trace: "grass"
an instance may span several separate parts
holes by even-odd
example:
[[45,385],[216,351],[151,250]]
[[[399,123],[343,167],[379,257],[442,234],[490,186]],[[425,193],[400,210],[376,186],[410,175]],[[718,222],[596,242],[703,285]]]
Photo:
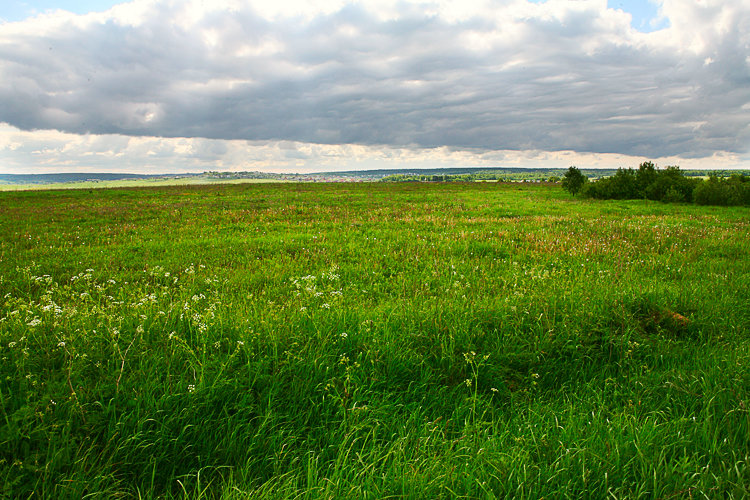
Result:
[[278,183],[285,182],[280,180],[243,178],[233,179],[218,179],[205,176],[191,176],[181,177],[171,177],[151,179],[94,180],[70,182],[40,183],[32,183],[20,184],[0,182],[0,191],[54,190],[67,189],[97,189],[128,188],[160,187],[175,186],[196,186],[210,184],[232,184],[255,183]]
[[750,247],[748,209],[571,199],[557,187],[473,182],[469,184],[254,184],[0,193],[0,470],[4,497],[371,498],[492,497],[743,498],[750,495],[750,312]]

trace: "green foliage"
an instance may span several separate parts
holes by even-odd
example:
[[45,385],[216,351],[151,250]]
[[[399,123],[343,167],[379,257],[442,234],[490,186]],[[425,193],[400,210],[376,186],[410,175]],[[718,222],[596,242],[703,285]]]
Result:
[[478,182],[487,181],[510,182],[558,182],[563,172],[556,169],[499,168],[490,170],[479,170],[467,173],[456,173],[449,169],[441,169],[436,172],[445,171],[441,173],[402,173],[387,175],[381,178],[380,182]]
[[668,202],[672,201],[687,202],[692,202],[692,194],[694,189],[698,182],[697,180],[688,178],[684,176],[678,167],[674,166],[669,166],[662,170],[659,170],[655,181],[648,185],[645,189],[643,194],[648,199]]
[[693,198],[693,191],[700,181],[685,176],[678,166],[669,166],[662,170],[658,170],[652,162],[645,162],[640,165],[638,170],[619,168],[613,176],[603,178],[587,186],[584,192],[586,196],[599,199],[648,199],[666,202],[691,202]]
[[601,199],[634,199],[640,197],[639,194],[636,174],[630,169],[618,169],[614,176],[603,178],[587,186],[584,194],[590,197]]
[[563,189],[575,196],[589,180],[580,172],[580,171],[576,166],[571,166],[564,175],[561,184]]
[[718,205],[723,206],[750,205],[750,181],[747,176],[734,175],[727,179],[721,179],[713,175],[707,180],[701,182],[697,185],[693,194],[696,203],[702,205]]
[[639,194],[643,195],[649,187],[657,181],[659,174],[654,163],[646,161],[640,164],[638,170],[635,175],[636,177],[636,189]]
[[430,498],[697,497],[742,498],[750,495],[750,310],[750,243],[746,208],[575,200],[551,185],[443,182],[388,184],[254,184],[167,188],[0,193],[0,496],[10,498]]

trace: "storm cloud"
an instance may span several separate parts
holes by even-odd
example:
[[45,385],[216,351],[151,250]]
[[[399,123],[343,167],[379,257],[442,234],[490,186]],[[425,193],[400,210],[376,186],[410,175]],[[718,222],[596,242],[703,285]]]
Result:
[[[665,0],[659,9],[670,27],[646,34],[632,28],[628,13],[607,8],[605,1],[548,0],[538,4],[523,0],[464,4],[457,10],[454,2],[330,2],[318,8],[284,2],[273,3],[140,0],[104,12],[81,16],[59,12],[0,26],[0,120],[20,130],[55,130],[71,134],[251,141],[290,141],[309,144],[399,148],[469,150],[477,153],[505,150],[567,151],[638,156],[700,158],[726,153],[745,155],[750,149],[750,1],[707,0],[700,3]],[[226,146],[203,140],[201,155],[227,155]]]

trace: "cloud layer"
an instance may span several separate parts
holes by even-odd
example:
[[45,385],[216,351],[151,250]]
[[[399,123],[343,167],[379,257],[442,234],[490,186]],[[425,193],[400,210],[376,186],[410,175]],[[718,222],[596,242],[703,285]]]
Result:
[[[485,154],[492,151],[569,151],[657,158],[665,157],[702,158],[718,154],[746,155],[750,150],[750,0],[687,2],[664,0],[659,10],[671,27],[647,34],[632,29],[628,13],[607,8],[604,0],[551,0],[536,4],[524,0],[459,2],[356,2],[330,0],[310,7],[308,2],[202,2],[198,0],[137,0],[102,13],[80,16],[59,12],[16,23],[0,24],[0,121],[22,130],[52,129],[73,134],[116,134],[124,136],[308,143],[333,146],[354,145],[382,150],[441,148]],[[228,155],[221,142],[191,141],[220,149],[200,153],[207,158]]]

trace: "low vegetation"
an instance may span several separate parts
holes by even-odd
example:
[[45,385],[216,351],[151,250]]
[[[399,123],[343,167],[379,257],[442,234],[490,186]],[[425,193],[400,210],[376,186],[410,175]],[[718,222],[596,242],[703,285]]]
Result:
[[665,204],[646,200],[603,201],[572,197],[555,186],[489,183],[372,183],[368,184],[254,184],[0,193],[0,495],[11,498],[222,498],[547,497],[747,498],[750,494],[750,228],[747,208]]
[[734,174],[727,178],[722,178],[712,175],[706,180],[688,177],[677,167],[672,166],[659,170],[651,161],[640,164],[638,170],[620,168],[611,176],[602,178],[592,183],[575,167],[570,167],[563,178],[562,187],[574,195],[580,191],[583,196],[599,199],[646,199],[667,202],[693,202],[703,205],[716,205],[725,206],[750,205],[750,177],[738,174]]
[[511,182],[557,182],[564,171],[557,169],[542,169],[499,168],[486,170],[474,169],[470,172],[462,173],[446,173],[438,171],[431,173],[400,173],[388,175],[381,178],[380,182],[479,182],[488,181]]

